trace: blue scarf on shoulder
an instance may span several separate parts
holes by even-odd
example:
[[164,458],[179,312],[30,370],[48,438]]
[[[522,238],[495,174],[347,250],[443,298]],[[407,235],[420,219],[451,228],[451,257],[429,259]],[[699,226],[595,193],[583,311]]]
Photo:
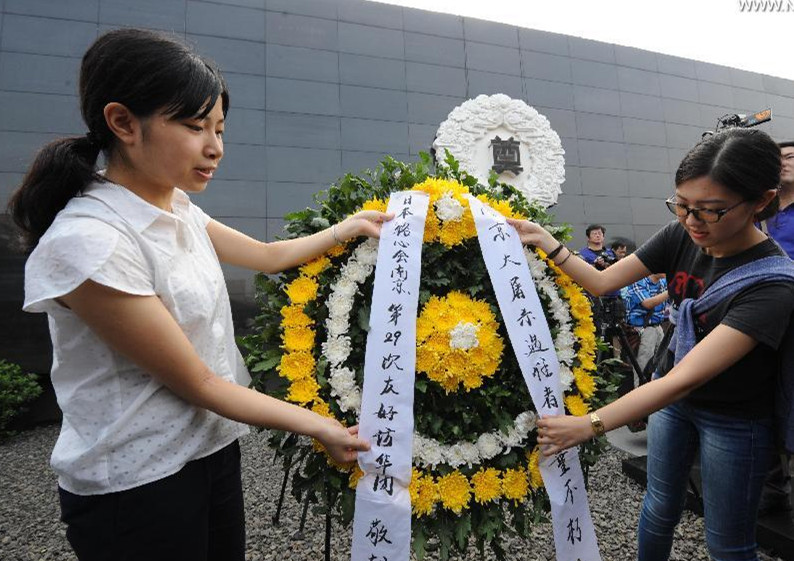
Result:
[[760,283],[786,281],[794,282],[794,263],[790,258],[781,256],[771,256],[749,262],[730,271],[722,276],[709,286],[707,290],[697,299],[687,298],[682,301],[677,311],[671,314],[671,320],[676,326],[674,335],[670,342],[669,349],[675,356],[674,364],[678,363],[696,344],[694,318],[713,308],[718,304],[749,286]]

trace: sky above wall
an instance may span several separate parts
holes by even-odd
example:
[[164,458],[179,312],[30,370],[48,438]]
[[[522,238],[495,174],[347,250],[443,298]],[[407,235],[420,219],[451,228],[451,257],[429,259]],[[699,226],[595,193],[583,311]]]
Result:
[[728,66],[794,80],[794,0],[550,0],[389,0],[385,3],[500,22],[522,27],[560,33]]

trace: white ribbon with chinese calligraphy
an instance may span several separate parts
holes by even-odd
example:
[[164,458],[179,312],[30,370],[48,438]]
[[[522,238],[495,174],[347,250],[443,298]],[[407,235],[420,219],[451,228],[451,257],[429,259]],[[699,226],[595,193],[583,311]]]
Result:
[[[517,233],[501,214],[472,196],[467,196],[474,218],[481,249],[514,352],[536,409],[539,415],[558,415],[564,413],[563,394],[559,378],[559,365],[552,337]],[[557,559],[568,561],[601,561],[591,517],[577,447],[548,458],[541,456],[540,468],[545,486],[550,498]]]
[[359,453],[359,465],[364,473],[357,486],[353,532],[352,561],[408,561],[411,548],[411,503],[408,489],[411,477],[414,420],[413,411],[416,350],[416,323],[418,304],[422,244],[429,197],[425,192],[406,191],[392,193],[387,210],[395,214],[395,218],[383,225],[379,244],[366,349],[359,435],[371,443],[371,451]]

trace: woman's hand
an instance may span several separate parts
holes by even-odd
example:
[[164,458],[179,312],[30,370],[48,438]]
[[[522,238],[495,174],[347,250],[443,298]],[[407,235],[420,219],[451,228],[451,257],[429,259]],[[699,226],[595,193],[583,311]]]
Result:
[[559,416],[547,416],[537,420],[538,434],[537,441],[544,456],[551,456],[571,447],[575,446],[593,437],[594,433],[590,420],[588,416],[574,416],[563,415]]
[[560,244],[551,234],[538,224],[527,220],[520,220],[508,218],[507,222],[517,230],[521,242],[526,245],[530,245],[539,248],[548,254]]
[[358,451],[365,451],[370,449],[369,443],[358,438],[358,425],[352,427],[346,428],[333,418],[322,417],[322,424],[316,436],[316,438],[324,447],[332,457],[336,461],[343,464],[355,461],[357,458]]
[[348,217],[336,226],[337,237],[342,241],[346,241],[359,236],[366,236],[374,238],[379,238],[382,226],[382,224],[394,218],[394,213],[385,213],[373,210],[365,210]]

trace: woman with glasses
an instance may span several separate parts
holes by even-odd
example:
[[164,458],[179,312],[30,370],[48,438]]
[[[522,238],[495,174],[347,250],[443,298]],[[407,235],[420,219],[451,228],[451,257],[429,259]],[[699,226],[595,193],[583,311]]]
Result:
[[594,295],[612,291],[653,273],[665,273],[676,328],[670,350],[652,381],[585,417],[548,417],[538,421],[538,442],[548,456],[652,413],[648,427],[648,485],[639,523],[638,558],[642,561],[668,560],[675,527],[683,510],[689,474],[696,453],[700,453],[707,546],[716,560],[756,560],[755,526],[760,492],[775,449],[773,434],[773,402],[778,370],[778,349],[794,309],[794,267],[777,244],[755,227],[755,223],[776,213],[778,206],[777,190],[781,169],[780,150],[767,134],[757,130],[731,129],[704,139],[685,156],[675,175],[675,193],[665,204],[678,219],[663,228],[634,253],[604,271],[597,271],[563,247],[539,225],[525,221],[512,221],[525,244],[531,244],[551,255],[562,270]]

